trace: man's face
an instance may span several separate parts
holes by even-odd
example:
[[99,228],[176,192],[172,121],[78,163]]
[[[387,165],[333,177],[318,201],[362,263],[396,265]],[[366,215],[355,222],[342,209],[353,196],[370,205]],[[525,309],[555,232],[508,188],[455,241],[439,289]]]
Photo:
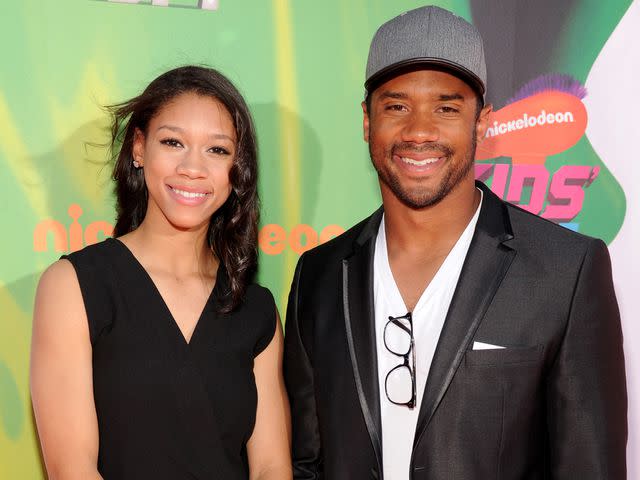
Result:
[[474,176],[473,165],[477,138],[483,138],[486,131],[490,106],[485,106],[478,116],[476,94],[468,84],[453,75],[436,70],[419,70],[397,76],[372,91],[369,112],[364,102],[364,138],[368,143],[372,162],[378,173],[384,198],[385,193],[391,193],[409,208],[418,209],[437,204],[452,191],[465,185],[473,189]]

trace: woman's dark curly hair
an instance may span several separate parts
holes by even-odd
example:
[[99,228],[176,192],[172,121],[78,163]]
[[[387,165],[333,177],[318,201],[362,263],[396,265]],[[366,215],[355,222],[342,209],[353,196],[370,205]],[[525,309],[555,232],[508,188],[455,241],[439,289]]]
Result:
[[229,175],[232,190],[229,197],[210,219],[207,236],[208,244],[225,269],[228,279],[227,291],[223,295],[219,311],[226,314],[239,306],[256,267],[257,259],[257,235],[259,215],[259,200],[257,190],[257,144],[253,121],[247,105],[240,93],[228,79],[216,70],[199,66],[183,66],[164,73],[151,82],[140,95],[125,102],[108,107],[113,116],[110,148],[115,162],[113,172],[117,205],[117,217],[114,233],[115,238],[135,230],[141,224],[147,211],[148,193],[142,170],[133,167],[133,143],[136,128],[146,134],[150,120],[166,105],[180,95],[190,93],[213,98],[225,106],[233,120],[237,141],[236,157]]

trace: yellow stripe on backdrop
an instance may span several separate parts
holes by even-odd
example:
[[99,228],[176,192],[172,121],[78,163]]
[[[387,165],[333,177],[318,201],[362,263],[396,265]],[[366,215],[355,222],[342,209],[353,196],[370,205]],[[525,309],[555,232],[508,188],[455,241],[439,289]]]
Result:
[[[279,142],[282,189],[282,198],[284,227],[288,232],[301,221],[300,206],[302,200],[300,194],[300,134],[297,116],[287,113],[297,113],[299,109],[293,42],[293,28],[291,16],[291,0],[273,0],[274,17],[277,99],[279,106]],[[289,284],[297,259],[296,253],[291,249],[286,249],[283,254],[284,265],[282,283],[283,287],[280,305],[286,305]]]
[[109,139],[109,117],[104,107],[113,95],[109,86],[115,84],[114,75],[109,66],[108,58],[98,65],[98,61],[90,61],[84,67],[79,79],[77,89],[72,98],[63,102],[56,96],[48,97],[51,116],[51,127],[56,139],[60,139],[60,148],[62,161],[77,188],[83,201],[89,203],[82,206],[100,210],[109,202],[111,193],[110,175],[111,171],[108,161],[108,151],[106,147]]
[[3,94],[0,92],[0,129],[0,152],[7,163],[5,163],[23,191],[37,217],[42,218],[49,218],[50,214],[47,201],[45,183],[30,155],[29,150],[22,140],[20,133],[13,118],[8,104]]

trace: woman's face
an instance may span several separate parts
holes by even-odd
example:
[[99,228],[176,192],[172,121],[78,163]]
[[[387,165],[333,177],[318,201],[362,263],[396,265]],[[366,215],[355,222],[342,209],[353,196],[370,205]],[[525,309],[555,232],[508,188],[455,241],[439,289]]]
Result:
[[212,215],[224,204],[231,192],[229,173],[237,153],[237,139],[232,119],[226,108],[214,98],[193,93],[185,93],[175,98],[158,111],[149,123],[146,134],[137,130],[134,139],[133,151],[134,157],[143,167],[145,180],[149,195],[145,222],[160,225],[164,222],[179,230],[193,231],[206,230]]

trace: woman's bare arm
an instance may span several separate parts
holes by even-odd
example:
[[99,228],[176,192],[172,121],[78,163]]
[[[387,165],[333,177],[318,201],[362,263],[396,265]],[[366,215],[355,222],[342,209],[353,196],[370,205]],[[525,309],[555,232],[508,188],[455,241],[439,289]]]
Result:
[[52,265],[41,277],[36,294],[32,337],[30,382],[33,406],[45,463],[49,480],[96,480],[101,478],[97,470],[98,444],[98,428],[93,394],[92,371],[92,354],[87,317],[76,273],[69,260],[61,260]]
[[279,317],[276,312],[277,322],[275,335],[267,348],[256,357],[254,364],[254,372],[258,396],[258,403],[254,431],[247,445],[247,449],[251,480],[284,480],[292,478],[291,452],[291,430],[289,405],[282,372],[283,342],[283,334]]

